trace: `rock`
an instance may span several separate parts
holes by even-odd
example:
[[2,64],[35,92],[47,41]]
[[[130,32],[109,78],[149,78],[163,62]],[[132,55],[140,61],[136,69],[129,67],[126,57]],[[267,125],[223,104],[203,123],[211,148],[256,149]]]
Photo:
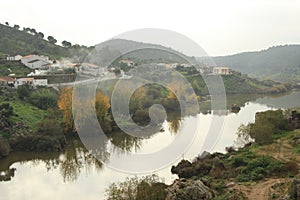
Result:
[[232,187],[235,185],[235,182],[229,182],[225,184],[226,189],[227,188]]
[[298,199],[296,200],[300,199],[300,174],[296,176],[295,176],[293,180],[292,181],[290,189],[290,197],[293,199]]
[[215,157],[213,161],[213,165],[211,171],[210,169],[209,175],[215,178],[221,178],[223,174],[223,173],[226,169],[224,165],[220,160],[218,157]]
[[172,166],[171,171],[173,174],[179,174],[182,169],[189,167],[191,167],[192,164],[188,161],[186,160],[181,160],[178,164],[177,166]]
[[173,184],[166,189],[167,194],[166,199],[167,200],[179,200],[177,199],[184,200],[198,200],[200,199],[205,200],[209,200],[213,198],[213,194],[211,190],[211,189],[204,185],[202,181],[198,180],[184,179],[176,179]]
[[203,151],[201,155],[198,157],[201,159],[207,158],[206,157],[211,155],[209,152],[205,151]]

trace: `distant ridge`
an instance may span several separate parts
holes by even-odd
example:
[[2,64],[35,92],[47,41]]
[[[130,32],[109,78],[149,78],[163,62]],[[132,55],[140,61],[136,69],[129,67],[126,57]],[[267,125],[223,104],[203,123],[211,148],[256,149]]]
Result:
[[[290,45],[283,45],[271,47],[265,50],[253,52],[245,52],[227,56],[223,56],[213,57],[214,62],[219,66],[227,66],[237,71],[248,74],[255,77],[263,79],[273,79],[281,81],[300,81],[300,45],[294,44]],[[205,58],[198,58],[199,61],[205,62]]]

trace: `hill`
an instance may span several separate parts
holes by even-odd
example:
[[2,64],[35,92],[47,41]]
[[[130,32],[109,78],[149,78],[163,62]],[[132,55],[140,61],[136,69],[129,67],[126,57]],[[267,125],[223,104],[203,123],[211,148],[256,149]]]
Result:
[[[111,39],[100,44],[96,46],[96,50],[91,54],[90,59],[87,60],[90,62],[101,66],[109,64],[108,61],[113,60],[117,57],[116,61],[123,59],[128,59],[132,60],[136,63],[140,64],[151,63],[188,63],[187,59],[193,62],[197,62],[193,57],[189,57],[181,53],[170,48],[165,47],[161,45],[139,42],[130,40],[120,39]],[[130,52],[127,51],[130,50]]]
[[33,54],[48,55],[52,59],[56,59],[69,56],[69,52],[68,49],[51,43],[43,38],[44,37],[43,33],[30,34],[27,29],[23,29],[23,31],[19,30],[18,28],[14,28],[6,25],[0,24],[0,57],[4,58],[6,54],[13,55],[18,55],[16,54],[24,55]]
[[[246,52],[233,55],[213,57],[213,59],[218,66],[227,66],[237,71],[248,74],[255,77],[263,79],[272,79],[282,81],[300,81],[300,45],[285,45],[283,46],[276,46],[268,48],[268,49],[256,52]],[[197,59],[205,62],[204,58]]]

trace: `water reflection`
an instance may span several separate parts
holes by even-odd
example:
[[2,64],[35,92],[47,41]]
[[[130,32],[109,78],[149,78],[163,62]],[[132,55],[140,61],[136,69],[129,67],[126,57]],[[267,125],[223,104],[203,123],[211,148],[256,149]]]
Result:
[[174,112],[174,113],[169,114],[167,120],[169,128],[169,131],[173,134],[175,134],[179,132],[181,125],[182,119],[179,113]]
[[[53,197],[59,199],[66,198],[81,199],[89,196],[89,199],[102,199],[104,190],[112,182],[122,181],[127,175],[110,170],[99,161],[92,156],[91,152],[86,150],[78,139],[70,139],[70,146],[62,153],[45,153],[13,152],[7,157],[0,160],[0,189],[1,197],[5,199],[10,195],[16,193],[15,187],[21,188],[14,199],[23,199],[23,193],[27,194],[28,198],[37,193],[35,185],[44,185],[43,189],[48,190],[41,193],[53,193]],[[168,113],[167,121],[163,124],[164,131],[158,132],[148,139],[140,139],[121,132],[116,132],[111,134],[107,134],[108,142],[103,142],[94,141],[96,147],[101,150],[101,158],[108,160],[115,159],[110,157],[110,143],[112,143],[120,148],[114,150],[122,154],[128,152],[150,152],[157,149],[163,145],[167,145],[182,127],[188,127],[190,123],[194,123],[193,119],[182,119],[175,113]],[[246,101],[247,95],[228,97],[228,106],[235,104],[241,106],[241,111],[235,114],[228,109],[227,111],[211,111],[215,114],[226,115],[222,136],[214,151],[222,151],[227,146],[232,145],[235,138],[235,132],[241,123],[246,124],[254,120],[255,112],[269,109],[268,105],[274,102],[282,102],[274,105],[283,108],[299,103],[300,92],[275,98],[269,97],[260,98],[256,101]],[[196,117],[202,121],[201,131],[192,146],[184,155],[186,159],[193,159],[198,153],[203,140],[202,133],[204,134],[209,127],[211,114],[200,114]],[[170,174],[170,170],[166,169],[161,175],[167,179]],[[286,105],[284,105],[285,98],[291,98]],[[91,175],[87,178],[82,178],[83,174]],[[73,184],[63,184],[71,182]],[[92,135],[89,139],[93,140]],[[58,183],[59,187],[55,187]],[[31,179],[32,177],[33,181],[27,179]]]
[[80,141],[75,139],[72,139],[69,146],[64,153],[41,153],[19,152],[14,152],[10,155],[4,159],[0,160],[0,181],[10,181],[14,176],[16,169],[11,167],[12,164],[16,162],[24,163],[31,162],[33,166],[37,166],[43,163],[45,164],[47,171],[59,169],[61,175],[64,181],[65,182],[69,182],[76,181],[83,168],[87,170],[93,168],[100,172],[102,170],[103,166],[101,162],[94,158],[94,156],[84,148]]

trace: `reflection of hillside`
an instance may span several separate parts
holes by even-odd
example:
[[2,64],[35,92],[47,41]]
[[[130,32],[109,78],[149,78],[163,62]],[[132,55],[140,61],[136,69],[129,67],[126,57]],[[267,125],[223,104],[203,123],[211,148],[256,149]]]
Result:
[[271,95],[257,99],[255,102],[260,104],[264,104],[272,107],[283,108],[293,108],[298,107],[300,106],[300,102],[299,101],[295,101],[295,99],[300,99],[300,91],[293,91],[295,92],[288,93],[288,96],[287,93],[286,93],[275,95]]
[[[234,107],[232,106],[244,107],[247,102],[256,100],[257,99],[261,96],[260,95],[252,94],[240,94],[238,95],[228,95],[226,96],[227,110],[221,109],[215,109],[213,112],[213,114],[220,115],[220,116],[225,115],[227,115],[233,111],[230,110]],[[211,101],[207,100],[208,101],[203,101],[199,103],[200,107],[200,112],[205,114],[210,113],[211,113]],[[235,113],[237,113],[236,111]]]

